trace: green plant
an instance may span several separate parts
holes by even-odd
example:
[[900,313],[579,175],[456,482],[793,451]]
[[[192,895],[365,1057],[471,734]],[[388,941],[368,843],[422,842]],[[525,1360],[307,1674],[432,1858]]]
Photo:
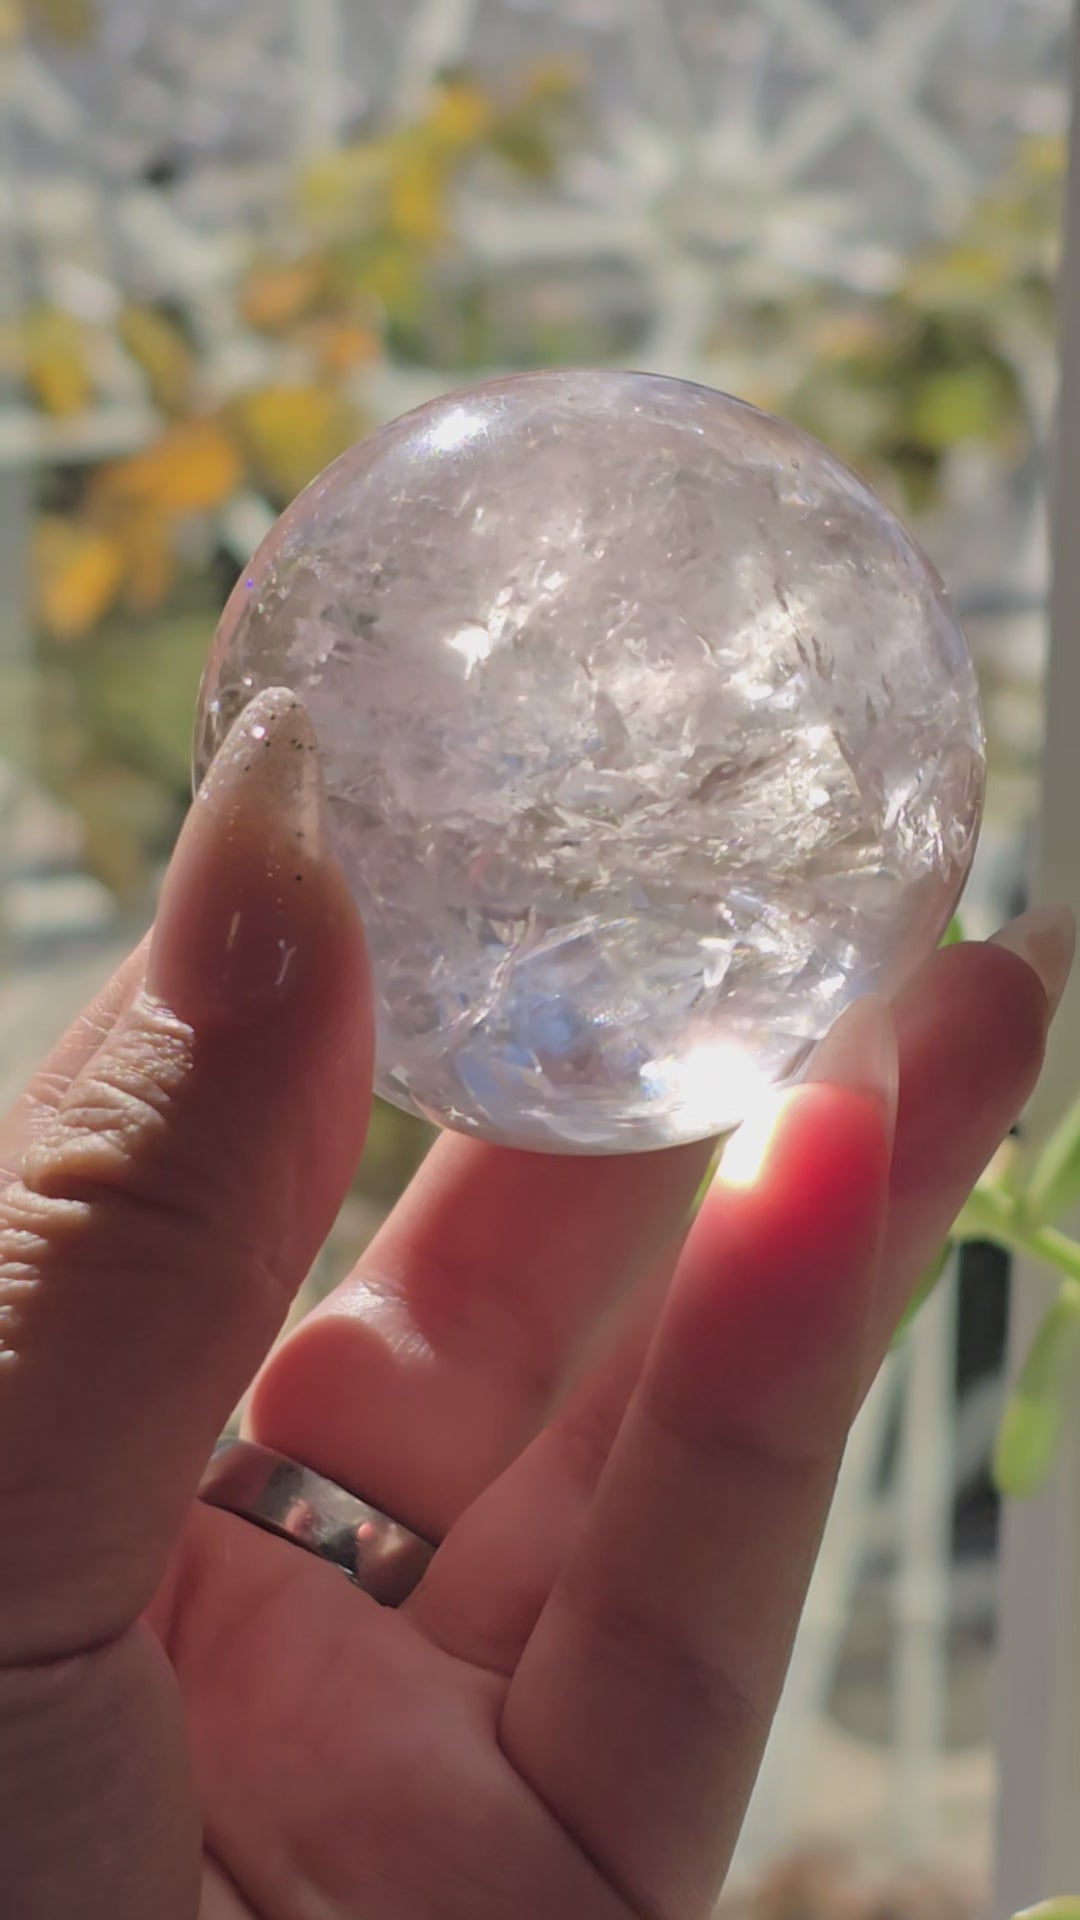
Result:
[[[1041,1487],[1054,1462],[1063,1419],[1080,1374],[1080,1244],[1058,1224],[1080,1205],[1080,1096],[1028,1161],[1014,1140],[1007,1141],[976,1186],[957,1219],[950,1236],[924,1274],[906,1312],[897,1337],[901,1339],[943,1273],[952,1246],[975,1240],[990,1242],[1009,1252],[1038,1262],[1055,1277],[1055,1288],[1005,1407],[992,1460],[995,1482],[1003,1495],[1028,1497]],[[1039,1920],[1080,1920],[1080,1907],[1061,1911],[1037,1909]],[[961,937],[956,921],[945,938],[949,944]]]
[[1013,1916],[1013,1920],[1080,1920],[1080,1896],[1058,1896]]
[[746,397],[801,424],[848,460],[907,512],[921,513],[937,506],[945,486],[950,455],[960,446],[982,446],[1006,474],[1021,467],[1043,435],[1038,375],[1053,347],[1065,146],[1055,137],[1021,142],[1008,173],[973,205],[952,234],[919,249],[899,268],[892,286],[868,296],[831,283],[794,280],[733,302],[715,336],[714,348],[756,370]]

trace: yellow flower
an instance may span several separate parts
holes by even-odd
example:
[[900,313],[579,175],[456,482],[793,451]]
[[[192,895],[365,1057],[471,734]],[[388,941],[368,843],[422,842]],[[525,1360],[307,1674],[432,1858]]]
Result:
[[368,364],[379,356],[380,348],[379,337],[374,331],[349,318],[328,316],[311,320],[298,336],[312,353],[320,372],[332,379],[345,376],[361,365]]
[[260,331],[275,332],[285,330],[311,310],[323,291],[325,276],[322,262],[311,255],[289,262],[264,262],[254,267],[241,288],[238,303],[241,315],[249,325]]
[[816,319],[809,331],[809,338],[819,354],[827,361],[841,363],[876,355],[888,348],[889,343],[881,312],[867,309],[826,312]]
[[91,487],[92,499],[98,511],[108,512],[114,502],[127,501],[153,508],[170,518],[211,511],[224,503],[236,490],[243,478],[243,464],[239,451],[219,421],[211,417],[198,417],[174,424],[149,449],[103,467]]
[[564,98],[575,92],[582,86],[585,77],[583,64],[570,58],[537,59],[525,68],[519,93],[525,101],[541,101]]
[[406,151],[392,173],[388,184],[386,218],[391,232],[401,239],[423,247],[436,246],[445,237],[447,225],[446,217],[447,177],[445,163],[435,155],[418,146]]
[[59,308],[40,307],[27,314],[21,328],[21,356],[23,377],[33,396],[44,412],[54,417],[66,417],[81,411],[93,397],[93,384],[89,368],[84,330],[74,316]]
[[[90,38],[97,23],[97,8],[94,0],[22,0],[22,8],[28,25],[58,40],[71,44],[82,44]],[[16,13],[20,10],[16,1]]]
[[93,527],[56,516],[42,517],[34,531],[33,568],[36,612],[46,630],[62,642],[75,642],[91,630],[114,602],[120,589],[124,568],[124,556],[115,539]]
[[495,118],[495,107],[490,97],[478,84],[462,79],[444,82],[436,91],[423,123],[426,131],[438,144],[453,150],[465,150],[481,143],[491,131]]
[[305,170],[298,184],[299,209],[304,219],[322,234],[330,234],[372,226],[380,216],[393,157],[393,141],[377,139],[358,143],[312,162]]
[[1008,282],[1010,271],[1008,260],[999,244],[984,245],[965,239],[950,247],[930,250],[911,264],[902,282],[902,292],[909,301],[921,308],[953,309],[974,306],[979,309]]
[[168,519],[156,506],[132,510],[115,529],[115,537],[123,555],[124,567],[123,596],[128,606],[137,614],[151,613],[164,603],[175,578],[177,562]]
[[353,269],[356,286],[379,305],[392,320],[411,320],[417,313],[423,288],[423,262],[416,249],[403,241],[389,238],[366,250]]
[[182,410],[189,399],[194,376],[194,360],[186,340],[175,323],[153,307],[133,305],[123,308],[117,322],[117,331],[121,341],[133,359],[145,374],[151,398],[164,412],[173,413]]
[[268,387],[242,395],[233,407],[238,431],[259,482],[279,501],[289,500],[358,436],[360,422],[334,386],[316,384]]
[[1021,174],[1030,180],[1058,183],[1063,181],[1066,161],[1065,142],[1061,135],[1053,134],[1030,137],[1021,143],[1019,157]]

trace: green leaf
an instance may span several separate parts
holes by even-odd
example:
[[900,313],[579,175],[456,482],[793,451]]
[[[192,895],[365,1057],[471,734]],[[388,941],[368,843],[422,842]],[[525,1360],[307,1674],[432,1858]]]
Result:
[[1054,1897],[1013,1916],[1013,1920],[1080,1920],[1080,1896],[1066,1895]]
[[965,936],[960,917],[955,915],[950,922],[939,944],[943,948],[963,943]]
[[1067,1280],[1042,1321],[1005,1410],[996,1441],[993,1464],[995,1482],[1002,1495],[1027,1498],[1039,1489],[1054,1463],[1068,1392],[1080,1364],[1080,1284]]
[[185,796],[189,789],[192,717],[213,618],[212,608],[192,614],[167,614],[154,619],[117,623],[71,653],[68,665],[78,684],[81,710],[105,752],[146,773],[170,793]]
[[430,1126],[377,1098],[373,1103],[367,1138],[355,1179],[356,1190],[388,1204],[395,1200],[416,1171],[432,1140],[433,1130]]
[[1017,1205],[1011,1195],[998,1187],[981,1182],[972,1191],[955,1221],[952,1237],[961,1240],[988,1240],[1007,1247],[1017,1247]]
[[1029,1498],[1039,1491],[1051,1470],[1056,1456],[1063,1416],[1061,1399],[1032,1400],[1016,1392],[1008,1401],[998,1429],[993,1458],[993,1479],[998,1490],[1004,1497]]
[[998,367],[989,361],[981,365],[966,365],[931,374],[926,377],[909,414],[909,424],[914,437],[929,448],[942,451],[966,439],[993,439],[1008,416],[1012,397]]
[[944,1272],[951,1249],[952,1242],[946,1242],[925,1268],[909,1301],[893,1337],[893,1345],[901,1343],[906,1336],[914,1319],[936,1287]]
[[1080,1097],[1078,1097],[1045,1143],[1037,1159],[1021,1201],[1025,1218],[1035,1224],[1051,1222],[1070,1212],[1080,1200]]
[[721,1162],[724,1149],[731,1134],[727,1133],[718,1142],[697,1190],[691,1208],[691,1217],[695,1216],[702,1206],[716,1175]]
[[82,45],[92,38],[98,25],[98,9],[93,0],[26,0],[26,17],[31,28],[66,45]]

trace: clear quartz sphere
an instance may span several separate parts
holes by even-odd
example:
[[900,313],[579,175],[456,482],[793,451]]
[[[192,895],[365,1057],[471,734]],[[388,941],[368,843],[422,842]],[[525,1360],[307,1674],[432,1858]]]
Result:
[[448,1127],[517,1146],[576,1154],[640,1150],[708,1136],[736,1124],[759,1088],[792,1076],[847,1002],[870,991],[893,991],[933,949],[952,913],[974,850],[985,761],[972,662],[939,578],[905,531],[853,472],[793,427],[715,391],[669,378],[604,370],[522,374],[439,399],[363,440],[319,477],[282,516],[235,587],[212,647],[197,722],[196,775],[200,778],[238,710],[262,687],[284,685],[304,698],[321,742],[336,850],[365,922],[377,991],[377,1092]]

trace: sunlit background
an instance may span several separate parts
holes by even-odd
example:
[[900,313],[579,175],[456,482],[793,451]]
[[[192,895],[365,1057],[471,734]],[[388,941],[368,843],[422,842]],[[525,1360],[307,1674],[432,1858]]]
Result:
[[[914,526],[952,588],[977,653],[991,745],[989,818],[967,915],[981,933],[1019,904],[1037,794],[1046,578],[1044,488],[1055,384],[1054,295],[1066,107],[1066,0],[291,0],[0,0],[0,1082],[9,1090],[144,924],[188,797],[190,725],[201,660],[233,577],[283,504],[346,444],[408,406],[486,372],[563,362],[634,365],[719,385],[804,423],[869,477]],[[910,1353],[896,1360],[856,1434],[795,1671],[728,1900],[756,1920],[957,1920],[980,1909],[993,1824],[991,1722],[997,1505],[987,1467],[999,1402],[1006,1282],[1000,1255],[975,1245]],[[343,1271],[427,1146],[423,1129],[384,1108],[313,1292]]]

